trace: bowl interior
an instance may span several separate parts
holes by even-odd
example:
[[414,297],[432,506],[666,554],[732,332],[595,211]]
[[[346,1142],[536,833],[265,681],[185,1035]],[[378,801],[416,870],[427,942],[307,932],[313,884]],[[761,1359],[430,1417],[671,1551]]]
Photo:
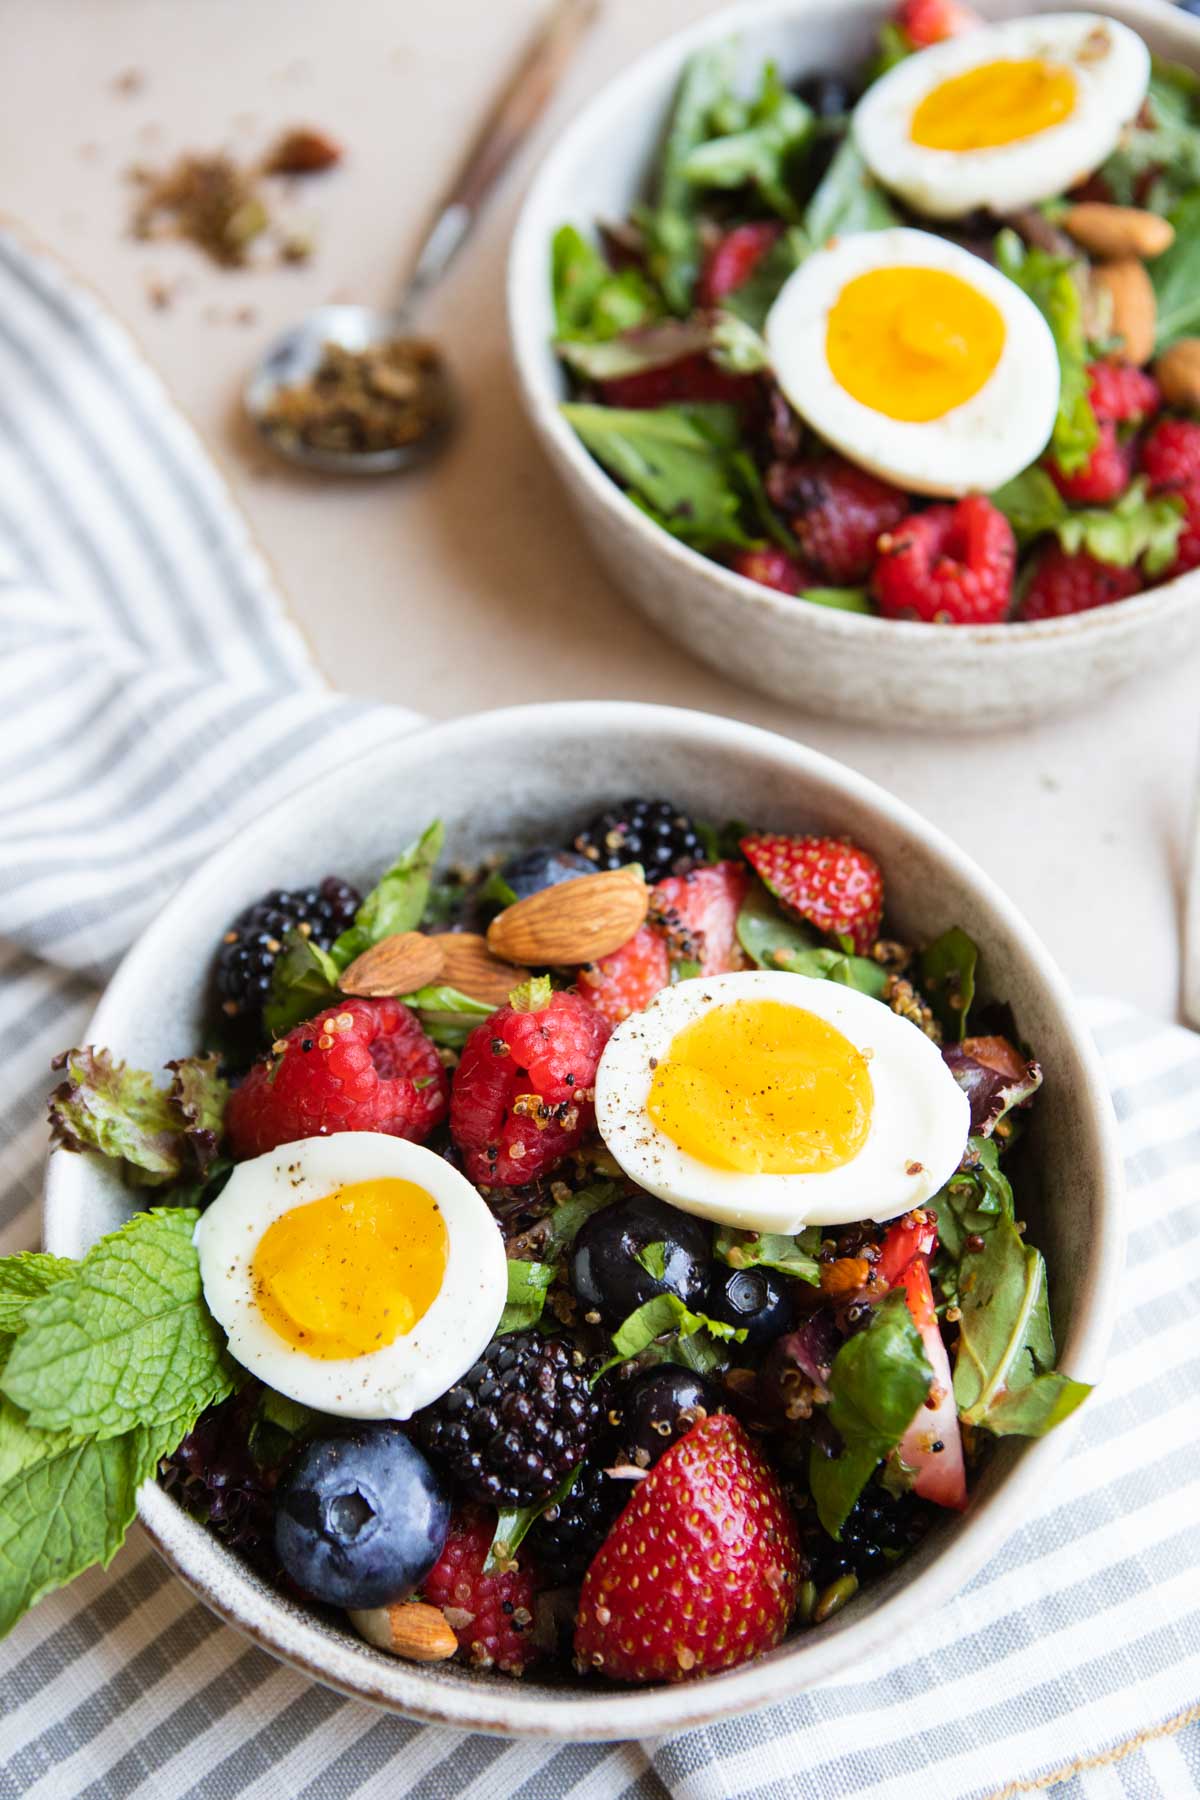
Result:
[[[1119,1177],[1107,1101],[1094,1056],[1061,980],[1032,932],[990,882],[933,829],[864,779],[795,743],[725,720],[649,707],[601,703],[521,709],[457,722],[401,738],[285,801],[200,868],[128,955],[99,1005],[89,1036],[136,1064],[155,1069],[201,1041],[210,953],[232,914],[266,889],[337,872],[364,885],[435,815],[448,824],[448,858],[470,864],[497,850],[560,838],[600,806],[628,793],[667,793],[704,819],[750,818],[780,829],[846,833],[875,853],[884,867],[892,931],[919,941],[957,922],[985,947],[984,992],[1008,1000],[1046,1068],[1046,1083],[1029,1135],[1021,1208],[1047,1257],[1062,1364],[1076,1377],[1095,1379],[1107,1348],[1121,1251]],[[568,1737],[622,1737],[679,1728],[777,1698],[827,1674],[894,1634],[905,1615],[907,1589],[926,1584],[926,1607],[954,1591],[998,1542],[1061,1445],[1001,1445],[966,1517],[948,1519],[888,1581],[869,1591],[819,1633],[794,1638],[760,1665],[689,1687],[632,1694],[486,1676],[451,1666],[420,1669],[396,1662],[282,1597],[256,1579],[155,1487],[143,1490],[142,1517],[171,1562],[212,1606],[316,1677],[412,1714],[485,1729]],[[132,1211],[132,1198],[96,1159],[53,1155],[47,1181],[46,1243],[60,1254],[76,1254]]]

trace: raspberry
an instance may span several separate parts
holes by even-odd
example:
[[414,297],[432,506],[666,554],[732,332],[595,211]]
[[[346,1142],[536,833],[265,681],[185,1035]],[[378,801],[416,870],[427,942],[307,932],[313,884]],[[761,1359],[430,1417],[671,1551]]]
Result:
[[1183,502],[1184,522],[1178,541],[1175,561],[1167,571],[1157,579],[1164,581],[1170,580],[1200,565],[1200,475],[1191,479],[1175,490]]
[[573,840],[573,848],[587,858],[598,870],[614,870],[636,862],[644,868],[648,881],[670,874],[681,874],[707,859],[691,818],[670,800],[630,797],[594,817]]
[[974,28],[981,23],[979,15],[959,0],[901,0],[895,12],[895,19],[915,49],[923,49]]
[[666,365],[599,382],[598,391],[605,404],[618,408],[647,409],[680,402],[712,402],[739,405],[747,404],[757,393],[756,377],[730,374],[722,370],[703,353],[697,353]]
[[1141,466],[1155,489],[1183,487],[1200,478],[1200,422],[1165,417],[1155,425],[1142,444],[1140,460]]
[[1086,463],[1077,471],[1066,473],[1051,459],[1047,461],[1047,469],[1060,493],[1070,502],[1082,505],[1106,504],[1116,499],[1128,487],[1133,471],[1133,445],[1119,441],[1116,422],[1105,417],[1098,422],[1098,440]]
[[285,933],[298,925],[308,925],[311,940],[324,949],[352,923],[362,900],[357,890],[336,876],[328,876],[316,889],[271,891],[238,915],[225,934],[214,965],[214,985],[222,1014],[257,1033],[261,1026],[263,1008],[269,995],[275,962]]
[[602,1420],[602,1407],[589,1388],[592,1371],[578,1352],[562,1338],[546,1338],[536,1329],[497,1336],[465,1375],[415,1418],[418,1440],[431,1458],[448,1472],[470,1498],[502,1506],[518,1506],[545,1499],[583,1458]]
[[436,1049],[412,1013],[397,1000],[347,999],[290,1032],[273,1056],[255,1065],[229,1098],[225,1123],[235,1160],[242,1160],[308,1137],[346,1131],[374,1131],[422,1142],[447,1113],[449,1081]]
[[466,1040],[454,1078],[450,1109],[451,1132],[461,1151],[467,1177],[483,1186],[521,1186],[548,1172],[585,1138],[594,1125],[593,1085],[598,1062],[612,1026],[576,993],[548,993],[548,983],[530,983],[528,997],[531,1010],[518,1010],[510,1002],[477,1027]]
[[520,1563],[503,1573],[483,1574],[483,1568],[496,1528],[496,1515],[489,1509],[469,1505],[453,1513],[443,1553],[422,1584],[422,1596],[427,1603],[443,1608],[457,1636],[460,1650],[474,1667],[497,1667],[508,1675],[519,1676],[541,1653],[531,1634],[536,1583],[531,1570]]
[[1085,552],[1068,553],[1055,543],[1041,550],[1036,557],[1033,575],[1020,609],[1020,619],[1030,621],[1066,617],[1120,600],[1139,591],[1143,584],[1137,568],[1121,568],[1100,562]]
[[789,596],[797,596],[808,588],[821,585],[819,578],[796,559],[780,548],[767,547],[757,550],[740,550],[733,556],[730,566],[736,574]]
[[972,625],[1000,622],[1008,615],[1017,553],[1013,531],[1004,515],[984,497],[971,494],[955,504],[937,505],[903,520],[881,543],[872,585],[882,613],[889,618]]
[[697,292],[697,303],[701,306],[716,307],[724,297],[745,285],[782,233],[783,225],[775,222],[752,222],[735,227],[720,238],[709,253],[700,277]]
[[830,583],[851,585],[865,579],[875,560],[878,537],[902,521],[910,502],[899,490],[832,453],[809,462],[778,462],[771,465],[766,474],[766,490],[771,501],[788,520],[805,558],[822,570]]
[[1153,377],[1132,363],[1117,361],[1103,361],[1089,365],[1090,401],[1097,420],[1124,423],[1138,421],[1157,412],[1161,405],[1161,393]]

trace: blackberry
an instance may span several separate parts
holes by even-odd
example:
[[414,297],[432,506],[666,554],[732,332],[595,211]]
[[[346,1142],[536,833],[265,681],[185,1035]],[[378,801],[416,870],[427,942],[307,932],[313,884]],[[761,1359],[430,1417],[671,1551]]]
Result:
[[270,992],[273,970],[285,933],[295,926],[309,925],[311,940],[324,949],[354,921],[362,897],[349,883],[330,875],[317,887],[300,890],[273,890],[239,914],[226,932],[216,958],[214,982],[220,1010],[229,1021],[255,1031],[260,1030],[263,1009]]
[[935,1508],[910,1492],[894,1496],[874,1481],[863,1490],[843,1525],[840,1543],[831,1538],[818,1523],[814,1512],[806,1508],[799,1520],[804,1551],[810,1562],[811,1577],[820,1591],[845,1574],[854,1574],[861,1584],[885,1572],[890,1565],[919,1542],[928,1530]]
[[672,874],[683,874],[708,860],[691,819],[670,801],[630,798],[622,801],[593,818],[573,840],[573,848],[587,858],[596,870],[614,870],[631,863],[641,863],[650,881]]
[[459,1484],[468,1497],[498,1506],[520,1506],[544,1499],[585,1456],[602,1419],[602,1405],[589,1388],[592,1369],[567,1341],[532,1330],[509,1333],[493,1341],[472,1367],[441,1399],[416,1416],[417,1437],[425,1449]]
[[584,1464],[572,1490],[560,1503],[547,1509],[533,1525],[527,1544],[547,1587],[573,1585],[580,1581],[610,1530],[618,1514],[631,1497],[635,1486],[630,1480],[613,1478],[597,1463],[589,1461]]

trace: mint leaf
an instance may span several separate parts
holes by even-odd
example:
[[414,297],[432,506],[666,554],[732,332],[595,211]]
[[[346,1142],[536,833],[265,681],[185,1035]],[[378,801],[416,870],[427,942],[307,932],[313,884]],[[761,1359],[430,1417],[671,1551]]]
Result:
[[232,1391],[235,1377],[220,1332],[204,1304],[192,1232],[198,1216],[192,1208],[171,1208],[142,1213],[92,1247],[72,1276],[60,1281],[26,1311],[25,1322],[0,1379],[0,1389],[28,1414],[35,1429],[112,1437],[136,1427],[193,1416]]
[[555,1278],[556,1268],[554,1263],[511,1259],[507,1263],[507,1300],[496,1329],[496,1335],[529,1328],[537,1323],[542,1313],[546,1295]]
[[1026,247],[1014,231],[1005,228],[995,239],[996,261],[1002,272],[1027,294],[1041,310],[1054,336],[1060,367],[1060,399],[1050,447],[1060,467],[1069,474],[1084,467],[1097,441],[1098,427],[1089,396],[1088,358],[1084,330],[1082,297],[1073,262],[1034,247]]
[[965,1034],[967,1019],[975,994],[979,954],[977,945],[959,927],[952,927],[924,948],[919,955],[920,986],[944,1031],[960,1042]]
[[1183,503],[1180,495],[1169,493],[1148,497],[1146,479],[1140,476],[1111,507],[1083,509],[1069,512],[1056,528],[1059,541],[1068,553],[1083,551],[1112,566],[1128,567],[1142,560],[1148,576],[1162,574],[1175,560],[1179,536],[1183,527]]
[[644,276],[635,269],[613,271],[598,248],[571,225],[563,225],[552,240],[552,286],[555,314],[555,331],[557,343],[598,343],[645,324],[662,313],[662,302]]
[[828,1386],[830,1394],[828,1414],[843,1443],[838,1456],[829,1458],[814,1444],[810,1459],[810,1485],[822,1527],[837,1540],[848,1514],[876,1467],[899,1443],[927,1395],[933,1375],[903,1291],[893,1291],[877,1306],[869,1326],[843,1343],[834,1360]]
[[755,1233],[722,1226],[716,1232],[714,1247],[716,1256],[730,1267],[741,1269],[763,1266],[813,1285],[819,1285],[819,1267],[814,1254],[819,1245],[820,1233],[815,1227],[799,1234]]
[[662,1281],[665,1277],[665,1261],[666,1247],[664,1242],[659,1241],[646,1244],[643,1248],[635,1253],[635,1259],[655,1280]]
[[1194,335],[1200,328],[1200,186],[1180,198],[1167,214],[1176,232],[1174,245],[1147,265],[1157,300],[1156,353],[1160,354],[1182,338]]
[[22,1329],[27,1308],[59,1282],[75,1273],[78,1265],[71,1260],[41,1252],[21,1252],[0,1259],[0,1334],[14,1334]]
[[563,405],[562,412],[588,449],[671,534],[699,549],[731,544],[751,546],[760,541],[747,533],[741,521],[742,499],[727,455],[721,453],[736,444],[738,425],[733,409],[716,406],[671,406],[655,409],[624,409],[583,403]]
[[835,154],[826,173],[809,202],[803,222],[809,244],[814,248],[822,248],[833,238],[852,233],[888,229],[902,222],[885,193],[870,173],[852,136],[847,136]]
[[616,1354],[614,1361],[622,1361],[639,1354],[664,1333],[673,1330],[688,1338],[701,1329],[717,1340],[743,1342],[746,1336],[746,1328],[738,1328],[690,1310],[678,1296],[671,1292],[655,1296],[633,1312],[611,1336]]
[[333,957],[295,927],[284,935],[282,953],[277,957],[272,974],[271,992],[263,1013],[265,1029],[273,1040],[283,1037],[297,1025],[340,1000],[338,981],[342,969]]
[[560,1203],[549,1217],[549,1234],[546,1245],[547,1256],[552,1260],[561,1256],[571,1247],[578,1232],[587,1218],[611,1204],[620,1197],[620,1190],[614,1182],[604,1182],[580,1190]]
[[690,311],[700,263],[699,195],[685,171],[689,158],[710,134],[710,116],[732,94],[733,45],[726,42],[698,52],[686,63],[677,92],[657,174],[653,203],[638,215],[646,239],[648,271],[660,286],[672,311],[684,317]]
[[68,1076],[53,1092],[49,1106],[52,1143],[71,1152],[94,1150],[119,1164],[122,1177],[134,1186],[166,1185],[187,1174],[203,1176],[215,1157],[228,1088],[217,1072],[218,1058],[214,1055],[183,1059],[167,1066],[174,1072],[170,1088],[160,1089],[149,1072],[128,1067],[105,1049],[90,1045],[70,1050],[55,1058],[52,1067]]
[[784,86],[773,63],[765,65],[759,97],[751,104],[742,127],[695,146],[682,162],[682,177],[700,189],[738,189],[751,184],[770,209],[789,222],[799,222],[799,211],[788,180],[797,153],[813,134],[814,118],[811,110]]
[[433,872],[444,845],[445,831],[441,821],[434,821],[413,845],[408,847],[368,894],[356,914],[355,923],[336,938],[331,950],[332,958],[339,970],[345,969],[357,956],[387,937],[414,929],[421,923],[429,896]]

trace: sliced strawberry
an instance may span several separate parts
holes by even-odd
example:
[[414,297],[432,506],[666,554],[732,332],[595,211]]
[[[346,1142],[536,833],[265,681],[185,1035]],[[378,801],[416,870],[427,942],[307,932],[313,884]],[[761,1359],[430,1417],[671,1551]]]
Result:
[[940,1330],[933,1301],[927,1256],[918,1252],[909,1264],[902,1278],[909,1308],[934,1375],[928,1396],[899,1444],[901,1461],[918,1471],[914,1486],[916,1494],[941,1506],[961,1510],[967,1505],[967,1494],[963,1450],[948,1354]]
[[750,885],[750,873],[740,862],[724,861],[695,869],[686,875],[668,877],[653,886],[650,901],[650,921],[665,934],[669,958],[674,962],[698,962],[700,975],[712,977],[747,965],[736,936],[737,920]]
[[781,1642],[795,1609],[802,1555],[792,1514],[777,1479],[736,1421],[722,1413],[705,1418],[667,1451],[639,1484],[587,1571],[581,1591],[574,1638],[578,1666],[625,1682],[674,1681],[706,1675],[747,1662]]
[[744,286],[784,230],[779,222],[752,222],[735,227],[720,238],[709,254],[700,276],[697,298],[701,306],[717,306],[725,296]]
[[883,882],[880,867],[868,853],[845,840],[822,837],[790,837],[755,833],[741,840],[741,848],[749,863],[783,907],[831,937],[848,936],[856,953],[866,955],[878,936],[883,913]]
[[932,1256],[937,1244],[937,1230],[928,1213],[920,1208],[891,1223],[884,1238],[876,1271],[890,1287],[897,1285],[902,1279],[916,1255]]
[[666,942],[661,933],[649,925],[643,925],[629,942],[613,953],[580,970],[578,977],[579,994],[615,1025],[645,1007],[670,980],[670,965]]
[[979,14],[960,0],[899,0],[894,17],[915,49],[923,49],[977,27],[983,22]]
[[669,364],[597,383],[603,402],[615,408],[649,409],[679,402],[715,402],[741,405],[757,394],[757,378],[726,373],[701,352]]

